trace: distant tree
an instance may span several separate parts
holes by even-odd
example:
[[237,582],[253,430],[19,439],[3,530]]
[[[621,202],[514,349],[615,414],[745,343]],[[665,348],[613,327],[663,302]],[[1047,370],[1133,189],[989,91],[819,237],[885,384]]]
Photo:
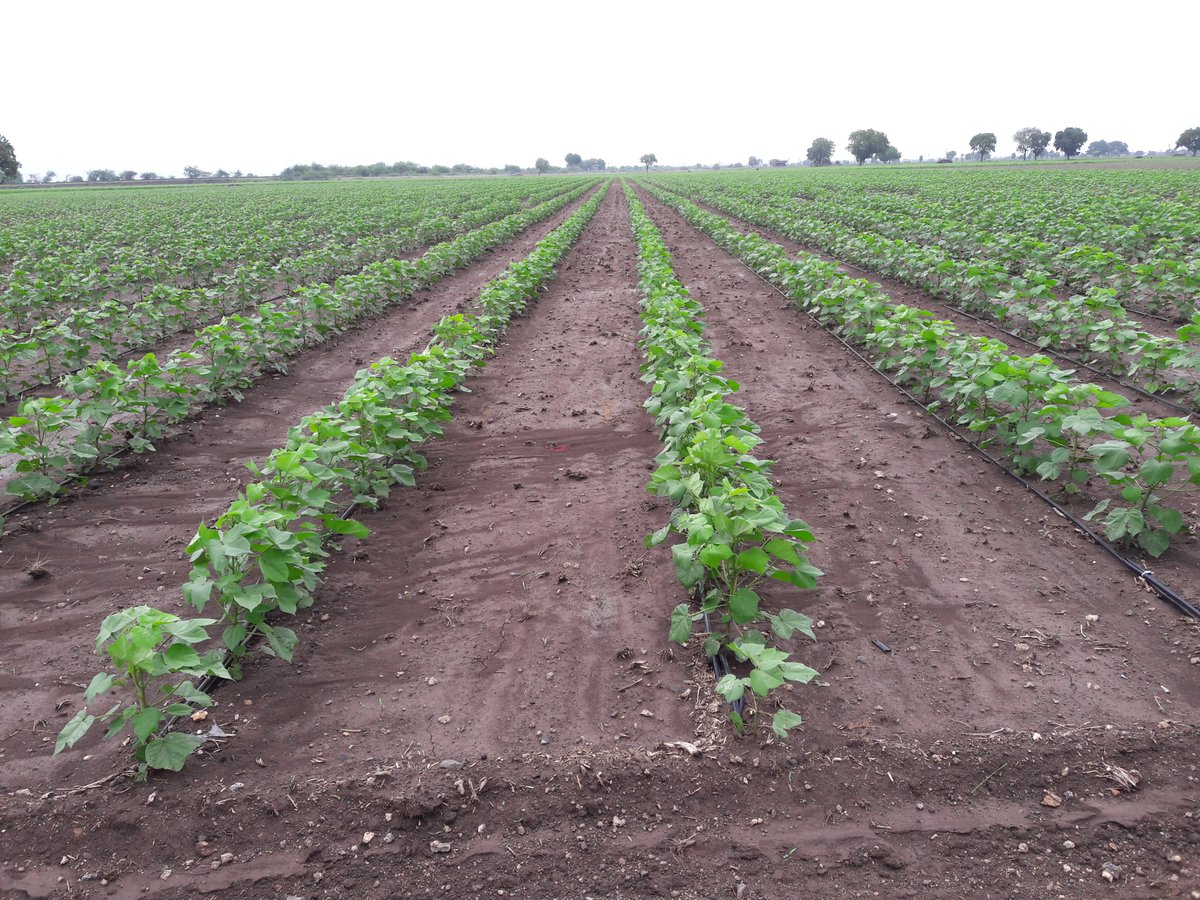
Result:
[[645,166],[647,173],[651,166],[655,165],[658,161],[656,155],[652,153],[648,153],[640,156],[640,161]]
[[1039,158],[1046,153],[1046,149],[1051,140],[1051,134],[1047,131],[1042,131],[1034,136],[1032,145],[1030,151],[1035,160]]
[[815,166],[829,165],[832,160],[832,156],[835,149],[835,145],[833,141],[826,138],[821,137],[814,139],[810,147],[807,151],[807,160]]
[[601,158],[590,158],[581,161],[578,165],[583,171],[606,171],[606,162]]
[[476,171],[475,167],[465,163],[457,163],[452,168],[452,172],[456,174],[470,174]]
[[45,184],[53,182],[56,177],[56,173],[52,170],[46,172],[42,179],[42,183]]
[[230,173],[222,168],[220,168],[214,173],[214,177],[221,178],[226,178],[230,177]]
[[550,170],[550,163],[545,159],[539,157],[535,162],[535,169],[538,174],[544,174]]
[[1127,143],[1120,141],[1112,141],[1098,140],[1090,143],[1086,151],[1089,156],[1128,156],[1130,153]]
[[503,168],[503,173],[511,175],[518,175],[522,173],[522,170],[520,166],[513,164],[505,164]]
[[160,177],[156,173],[148,171],[140,174],[139,178],[144,181],[156,180]]
[[120,179],[124,181],[133,181],[137,175],[136,171],[132,170],[123,170],[120,174]]
[[1054,147],[1070,159],[1079,154],[1081,149],[1087,141],[1088,136],[1086,132],[1077,127],[1068,127],[1054,134]]
[[582,162],[582,157],[576,153],[567,153],[564,158],[568,168],[579,168]]
[[970,139],[969,145],[974,152],[978,154],[981,161],[985,161],[996,150],[997,140],[995,133],[978,133]]
[[203,170],[193,165],[189,165],[184,167],[183,171],[186,178],[191,179],[207,178],[211,176],[211,173]]
[[17,178],[21,166],[16,157],[14,148],[10,141],[0,134],[0,181]]
[[953,150],[947,150],[945,153],[945,158],[953,161],[957,156],[957,151]]
[[878,158],[884,163],[900,161],[901,157],[901,152],[894,146],[889,144]]
[[1051,139],[1051,134],[1047,131],[1043,131],[1035,127],[1026,127],[1013,134],[1013,139],[1017,146],[1017,150],[1021,153],[1023,161],[1031,153],[1035,160],[1044,154]]
[[762,160],[755,156],[750,156],[748,161],[748,165],[757,169],[762,166]]
[[[1200,126],[1183,131],[1178,139],[1174,149],[1182,148],[1189,151],[1195,157],[1200,150]],[[0,147],[3,143],[3,139],[0,137]]]
[[924,162],[924,156],[922,153],[919,157],[919,162]]
[[429,168],[429,174],[438,175],[450,174],[451,169],[445,165],[435,164]]
[[769,162],[769,166],[774,167],[786,167],[789,161],[785,159],[770,159]]
[[105,169],[94,169],[87,172],[87,181],[92,182],[110,182],[118,180],[118,176],[113,170]]
[[238,178],[242,178],[243,174],[241,170],[239,169],[240,170],[235,170],[233,174],[233,177]]
[[71,183],[82,183],[85,179],[81,176],[77,175],[71,175],[67,180]]
[[868,158],[881,156],[891,144],[885,133],[872,129],[862,129],[851,132],[847,149],[861,166]]

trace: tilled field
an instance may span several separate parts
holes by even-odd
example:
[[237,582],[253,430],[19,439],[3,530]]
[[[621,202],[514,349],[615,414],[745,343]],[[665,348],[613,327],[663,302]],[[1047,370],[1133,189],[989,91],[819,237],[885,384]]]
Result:
[[[661,445],[640,375],[637,254],[626,197],[615,183],[548,288],[508,330],[494,359],[470,379],[414,488],[397,488],[379,510],[356,513],[371,536],[342,542],[312,606],[298,615],[295,662],[252,658],[241,681],[218,689],[209,717],[223,732],[180,772],[129,783],[127,749],[93,736],[59,757],[50,748],[98,664],[92,652],[99,619],[137,601],[172,609],[189,566],[182,552],[199,523],[217,517],[246,482],[244,462],[264,457],[303,414],[337,398],[364,363],[421,349],[442,315],[467,309],[484,284],[556,226],[584,200],[390,311],[291,362],[287,374],[258,381],[240,405],[204,411],[159,443],[157,455],[122,465],[54,507],[31,507],[10,519],[0,550],[0,788],[0,889],[10,896],[535,897],[1199,896],[1200,795],[1194,758],[1200,625],[1175,613],[1044,505],[958,441],[740,262],[640,187],[637,193],[670,249],[676,274],[706,311],[707,336],[760,432],[781,501],[818,535],[809,556],[825,573],[815,591],[770,593],[815,618],[817,643],[797,642],[799,657],[821,674],[788,696],[805,721],[783,742],[765,729],[734,735],[698,643],[668,644],[670,611],[684,599],[666,545],[644,550],[643,537],[667,522],[670,503],[644,490]],[[1200,581],[1194,542],[1182,541],[1155,569],[1186,594]]]

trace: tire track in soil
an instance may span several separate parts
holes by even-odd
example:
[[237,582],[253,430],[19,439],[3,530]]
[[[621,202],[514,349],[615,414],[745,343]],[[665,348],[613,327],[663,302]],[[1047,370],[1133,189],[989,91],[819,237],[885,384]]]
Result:
[[[560,212],[389,311],[292,360],[288,373],[258,379],[238,406],[207,408],[159,442],[157,453],[131,459],[112,472],[101,474],[56,507],[38,506],[12,516],[0,545],[0,762],[3,783],[20,786],[45,778],[61,784],[71,779],[82,753],[50,759],[53,737],[78,706],[80,689],[100,667],[93,640],[102,618],[117,609],[142,603],[186,613],[179,588],[190,569],[182,553],[199,523],[219,516],[249,479],[246,461],[263,458],[286,439],[287,430],[305,415],[340,397],[358,369],[383,355],[403,357],[425,346],[435,323],[446,314],[462,310],[478,296],[479,290],[508,264],[527,255],[535,245],[592,195],[591,191]],[[50,574],[35,580],[23,571],[37,562]]]
[[414,488],[395,492],[381,511],[360,517],[373,534],[332,561],[293,668],[270,662],[227,691],[234,704],[250,699],[258,717],[228,749],[232,765],[261,757],[289,772],[304,768],[315,755],[326,761],[321,774],[360,773],[367,760],[397,758],[411,743],[430,760],[497,761],[528,755],[649,747],[692,735],[691,703],[679,699],[690,679],[685,663],[663,658],[670,610],[682,597],[666,555],[650,559],[641,542],[669,513],[645,492],[649,464],[660,448],[652,420],[641,408],[647,390],[638,377],[636,266],[624,197],[615,185],[547,291],[510,329],[496,357],[467,383],[443,438],[429,445],[429,466]]
[[[804,660],[823,669],[831,688],[803,693],[799,709],[809,708],[812,739],[821,745],[841,743],[835,725],[895,730],[932,737],[1009,727],[1017,731],[1048,731],[1048,722],[1157,722],[1165,718],[1194,722],[1199,693],[1186,651],[1162,652],[1176,640],[1195,646],[1196,635],[1041,504],[927,422],[924,416],[736,260],[666,206],[639,192],[671,248],[678,276],[706,308],[714,352],[742,384],[740,400],[763,429],[766,455],[779,461],[773,473],[789,512],[810,522],[819,538],[811,557],[827,573],[818,590],[799,605],[827,623],[815,648],[801,650]],[[893,647],[891,655],[873,648],[873,637]],[[1100,615],[1098,624],[1087,626],[1086,614]]]

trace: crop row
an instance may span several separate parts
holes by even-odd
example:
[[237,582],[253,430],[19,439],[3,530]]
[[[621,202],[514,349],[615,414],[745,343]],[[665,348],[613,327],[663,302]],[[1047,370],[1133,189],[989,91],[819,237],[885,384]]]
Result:
[[[648,489],[675,504],[669,523],[646,539],[652,547],[674,536],[682,540],[671,547],[677,580],[698,599],[696,611],[682,603],[673,612],[669,638],[685,645],[698,622],[703,624],[705,654],[711,658],[726,652],[750,666],[747,676],[724,673],[716,689],[729,702],[755,698],[755,705],[789,682],[808,683],[818,672],[790,658],[791,652],[776,645],[774,638],[787,641],[798,631],[813,639],[811,618],[788,608],[773,614],[763,607],[759,589],[773,580],[804,589],[814,588],[821,572],[808,561],[803,547],[814,538],[804,521],[789,518],[768,474],[772,462],[755,456],[759,427],[728,397],[738,389],[737,383],[721,374],[723,363],[712,356],[704,333],[703,310],[674,274],[666,245],[631,189],[625,185],[638,252],[639,285],[643,295],[639,344],[646,359],[642,379],[651,385],[651,396],[645,405],[661,430],[664,448],[657,458]],[[770,720],[773,731],[782,738],[801,721],[800,716],[780,705]],[[740,729],[746,718],[736,711],[730,714]],[[758,626],[769,626],[771,637]]]
[[936,319],[931,312],[893,303],[876,284],[838,272],[837,266],[807,253],[791,258],[783,248],[753,233],[742,235],[726,218],[706,211],[687,200],[651,185],[649,190],[851,344],[868,354],[880,370],[889,372],[924,401],[979,436],[980,445],[1001,449],[1018,472],[1057,482],[1074,494],[1094,483],[1110,487],[1088,515],[1102,518],[1108,539],[1134,544],[1153,556],[1160,556],[1188,525],[1174,499],[1182,493],[1184,500],[1200,481],[1200,429],[1182,417],[1158,419],[1122,411],[1130,406],[1128,399],[1094,384],[1079,382],[1045,356],[1018,356],[997,340],[959,333],[950,322]]
[[1130,317],[1111,288],[1095,287],[1082,296],[1059,299],[1052,280],[1035,273],[1025,278],[1011,276],[1000,264],[955,259],[936,247],[881,237],[817,219],[806,212],[741,200],[723,193],[690,185],[686,193],[736,217],[816,247],[840,259],[917,286],[976,315],[986,316],[1040,346],[1068,354],[1081,355],[1107,374],[1136,381],[1147,392],[1165,394],[1193,406],[1200,404],[1200,312],[1192,312],[1192,323],[1179,329],[1175,338],[1147,333]]
[[[287,293],[305,284],[348,274],[373,261],[385,260],[519,211],[522,202],[515,197],[500,201],[463,207],[453,219],[442,210],[431,210],[410,225],[381,230],[370,223],[371,232],[345,234],[344,240],[328,242],[293,256],[278,258],[265,248],[266,255],[249,261],[218,277],[219,287],[182,288],[169,284],[154,285],[143,298],[132,303],[111,298],[74,307],[61,319],[43,321],[24,331],[13,328],[0,329],[0,401],[32,388],[47,384],[98,359],[112,359],[208,321],[248,309],[265,299],[277,284]],[[544,199],[559,191],[551,191],[535,199]]]
[[[1200,217],[1195,204],[1168,200],[1150,193],[1126,199],[1120,223],[1101,232],[1080,230],[1083,224],[1095,225],[1103,215],[1104,199],[1089,191],[1053,195],[1055,222],[1024,220],[1013,213],[1029,203],[1027,193],[1039,194],[1037,188],[1027,184],[1019,197],[997,193],[1000,176],[994,175],[985,185],[968,185],[958,178],[949,192],[937,191],[938,180],[925,179],[910,191],[875,185],[836,183],[798,195],[795,178],[755,179],[755,183],[721,180],[708,185],[755,202],[775,204],[815,219],[973,258],[973,262],[998,264],[1012,274],[1044,280],[1051,274],[1080,289],[1102,286],[1114,289],[1126,304],[1135,298],[1155,312],[1171,306],[1190,319],[1200,287]],[[1123,250],[1130,237],[1145,239],[1152,231],[1153,243]],[[1103,239],[1106,234],[1115,245],[1101,246],[1088,242],[1088,238]],[[1040,227],[1060,236],[1052,241]]]
[[70,480],[110,463],[118,451],[149,452],[166,429],[202,405],[242,398],[242,390],[264,371],[284,371],[288,360],[303,349],[321,342],[358,320],[405,299],[562,208],[589,188],[586,184],[565,195],[437,245],[417,259],[371,263],[358,274],[340,277],[334,284],[306,288],[277,304],[263,304],[253,316],[234,315],[202,330],[188,349],[174,351],[161,363],[153,353],[129,362],[123,369],[110,362],[99,362],[65,379],[63,396],[26,398],[0,434],[0,452],[16,457],[15,476],[6,484],[6,491],[28,501],[57,497]]
[[[386,357],[359,372],[341,401],[304,418],[289,434],[288,442],[253,471],[256,478],[212,526],[202,525],[187,550],[193,568],[183,596],[199,613],[215,607],[216,618],[185,619],[142,605],[106,617],[98,635],[97,652],[106,652],[113,670],[96,674],[84,695],[87,704],[118,688],[118,702],[98,717],[83,707],[60,732],[54,751],[74,746],[97,720],[108,723],[110,737],[129,727],[140,769],[180,769],[203,739],[178,731],[159,731],[170,716],[187,716],[214,702],[193,680],[199,676],[240,677],[241,662],[254,645],[269,655],[290,659],[298,642],[294,631],[278,623],[279,617],[309,607],[338,535],[367,536],[366,528],[345,513],[348,504],[375,507],[394,484],[411,484],[424,462],[417,449],[427,438],[440,434],[456,392],[471,371],[492,354],[511,321],[542,289],[595,213],[608,186],[604,187],[523,258],[482,289],[477,313],[448,316],[438,324],[428,347],[403,364]],[[220,626],[219,646],[208,630]]]
[[[305,188],[256,185],[102,191],[31,192],[6,200],[0,219],[0,277],[0,319],[9,327],[24,331],[37,321],[55,318],[79,304],[89,305],[123,295],[139,286],[218,287],[238,264],[285,258],[303,250],[409,226],[439,209],[454,214],[494,200],[518,198],[523,188],[510,182],[494,181],[463,186],[411,185],[374,189],[358,185],[335,185]],[[558,191],[570,187],[568,179],[556,179]]]

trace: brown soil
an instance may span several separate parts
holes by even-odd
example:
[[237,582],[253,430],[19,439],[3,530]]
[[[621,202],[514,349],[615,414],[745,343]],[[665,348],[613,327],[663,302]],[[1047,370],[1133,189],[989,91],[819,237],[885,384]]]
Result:
[[[308,615],[295,665],[264,661],[219,694],[214,716],[233,736],[175,775],[66,793],[119,769],[122,750],[95,740],[55,759],[46,749],[95,667],[88,645],[99,617],[117,605],[150,598],[177,604],[181,543],[232,496],[238,462],[279,442],[273,413],[307,391],[309,406],[322,402],[320,365],[388,341],[359,333],[232,411],[228,432],[216,420],[114,482],[59,509],[29,516],[0,559],[4,622],[0,760],[0,890],[10,896],[437,897],[840,897],[1181,895],[1200,887],[1193,862],[1200,809],[1194,779],[1197,628],[1174,617],[1032,499],[1003,482],[735,261],[664,207],[647,202],[671,246],[679,275],[708,309],[709,334],[768,443],[782,500],[819,533],[813,560],[828,572],[817,592],[774,596],[819,618],[819,643],[797,649],[823,676],[792,699],[807,721],[788,744],[729,734],[696,652],[665,645],[666,614],[681,599],[665,550],[643,551],[640,539],[668,515],[643,489],[658,443],[638,376],[635,260],[624,199],[614,188],[554,282],[456,404],[454,424],[429,449],[430,470],[364,521],[373,535],[345,545]],[[420,308],[380,326],[396,345],[473,292],[487,275],[450,278]],[[1138,771],[1139,789],[1121,792],[1106,766]],[[49,575],[33,582],[18,569],[39,555]],[[664,742],[692,742],[699,757]]]

